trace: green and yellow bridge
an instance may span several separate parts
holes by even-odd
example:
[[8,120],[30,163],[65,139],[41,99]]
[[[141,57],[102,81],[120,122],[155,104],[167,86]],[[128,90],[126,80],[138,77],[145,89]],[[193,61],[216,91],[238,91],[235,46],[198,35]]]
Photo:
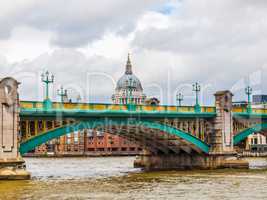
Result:
[[[44,102],[30,101],[20,101],[20,125],[21,141],[19,150],[22,155],[49,141],[60,137],[67,134],[86,129],[92,129],[99,130],[118,135],[133,141],[146,149],[149,154],[162,157],[174,157],[180,157],[179,161],[175,161],[175,165],[179,162],[182,167],[186,167],[200,164],[193,159],[195,156],[197,161],[200,158],[212,156],[217,154],[224,155],[234,154],[234,146],[245,140],[251,134],[258,132],[263,132],[267,127],[267,109],[252,109],[248,112],[247,108],[243,107],[233,107],[228,111],[224,108],[220,108],[219,104],[223,96],[229,94],[226,92],[222,94],[218,93],[216,106],[212,107],[208,106],[203,106],[198,110],[193,106],[174,106],[152,105],[132,105],[104,104],[82,103],[70,103],[52,102],[48,109]],[[219,165],[208,162],[209,167]],[[190,154],[191,159],[187,159]],[[157,163],[155,166],[162,165]]]
[[229,91],[220,91],[215,94],[215,106],[185,106],[141,105],[125,104],[127,105],[110,104],[74,103],[52,102],[47,98],[44,102],[32,101],[19,101],[17,91],[18,83],[15,79],[9,78],[4,78],[0,83],[0,166],[20,166],[24,163],[20,156],[51,140],[58,138],[64,135],[78,131],[87,130],[98,130],[123,137],[138,144],[144,149],[143,153],[136,162],[136,166],[141,166],[150,169],[205,168],[234,167],[248,167],[248,164],[238,160],[235,146],[240,144],[251,134],[260,132],[264,134],[267,127],[267,109],[254,109],[249,106],[234,107],[232,101],[232,93]]

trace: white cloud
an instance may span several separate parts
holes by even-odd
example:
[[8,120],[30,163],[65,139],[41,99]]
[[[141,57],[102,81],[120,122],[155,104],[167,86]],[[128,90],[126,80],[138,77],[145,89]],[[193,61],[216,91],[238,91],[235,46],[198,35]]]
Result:
[[[167,27],[150,27],[136,32],[132,45],[140,50],[144,50],[152,56],[153,52],[163,52],[178,58],[172,60],[175,67],[173,75],[182,73],[185,77],[172,76],[179,82],[198,80],[203,83],[212,85],[212,90],[225,89],[229,89],[238,81],[244,79],[246,80],[243,86],[247,85],[251,72],[260,71],[263,77],[266,73],[263,67],[266,66],[267,60],[265,53],[267,46],[267,41],[266,37],[267,29],[267,24],[266,1],[259,1],[254,5],[255,1],[233,1],[229,0],[221,1],[202,0],[198,1],[190,0],[178,2],[169,16],[167,16],[169,24]],[[243,93],[243,88],[239,88],[239,93],[236,98],[242,98]],[[166,57],[166,68],[171,58]],[[264,81],[259,84],[264,86]],[[183,66],[180,66],[182,61]]]
[[[11,64],[7,64],[4,58],[0,58],[1,63],[0,64],[0,74],[3,76],[13,76],[23,83],[20,88],[21,99],[34,99],[43,100],[43,85],[41,82],[41,74],[47,70],[55,75],[55,82],[51,88],[52,92],[50,94],[55,101],[57,98],[56,90],[63,86],[70,91],[70,97],[75,98],[79,94],[82,96],[84,101],[88,101],[90,95],[90,100],[109,101],[115,87],[114,82],[115,78],[114,73],[118,68],[119,64],[115,61],[110,60],[103,57],[94,56],[87,58],[83,53],[73,50],[65,49],[54,50],[51,54],[45,53],[32,60],[24,60],[26,61]],[[121,72],[124,68],[122,65]]]
[[[158,96],[163,103],[175,103],[175,91],[181,91],[185,94],[188,105],[193,103],[192,82],[199,81],[202,85],[203,91],[201,99],[204,103],[213,104],[213,92],[220,89],[232,89],[235,93],[235,100],[245,99],[244,88],[250,81],[257,93],[267,92],[264,88],[267,62],[266,54],[267,44],[267,15],[266,11],[267,3],[263,0],[227,0],[221,1],[217,0],[155,1],[126,1],[122,0],[86,1],[47,1],[23,1],[1,2],[0,6],[4,11],[0,13],[0,55],[0,71],[2,75],[12,74],[18,76],[23,82],[21,89],[22,98],[40,99],[42,95],[42,85],[39,80],[39,75],[44,67],[56,74],[56,82],[53,95],[60,84],[73,88],[73,97],[80,90],[87,101],[90,94],[90,101],[109,101],[115,87],[114,83],[123,73],[127,52],[131,51],[134,71],[141,80],[148,96]],[[88,84],[88,72],[92,75]]]
[[119,34],[125,35],[133,30],[138,19],[148,9],[164,1],[161,0],[131,1],[119,0],[100,0],[102,1],[94,0],[87,1],[81,0],[70,0],[66,2],[65,0],[56,0],[37,1],[19,0],[21,1],[3,2],[0,3],[1,10],[5,10],[0,16],[0,37],[6,39],[14,28],[18,26],[29,26],[39,30],[50,31],[54,33],[51,39],[52,44],[63,47],[72,47],[85,46],[90,42],[96,39],[100,39],[107,32],[113,32]]
[[10,38],[6,40],[0,40],[0,54],[1,54],[7,57],[8,61],[12,62],[17,61],[28,59],[33,59],[45,52],[51,51],[53,49],[50,44],[49,46],[49,38],[51,37],[51,33],[46,31],[41,31],[27,27],[17,27],[19,28],[14,28]]

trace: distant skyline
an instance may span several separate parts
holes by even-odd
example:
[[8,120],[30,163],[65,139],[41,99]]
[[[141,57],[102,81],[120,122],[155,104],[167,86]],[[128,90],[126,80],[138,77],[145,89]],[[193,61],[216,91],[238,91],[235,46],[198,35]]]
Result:
[[41,73],[48,70],[55,75],[55,82],[51,95],[52,99],[57,100],[56,91],[61,85],[70,90],[71,96],[74,100],[80,93],[83,102],[111,102],[111,96],[114,92],[116,81],[124,72],[128,52],[130,52],[134,73],[140,78],[147,96],[154,96],[160,99],[163,104],[175,104],[175,92],[182,92],[185,96],[185,104],[192,105],[194,101],[194,94],[192,90],[192,84],[197,81],[202,85],[201,103],[210,105],[214,103],[213,95],[217,90],[228,89],[235,93],[234,100],[246,100],[244,89],[248,84],[252,86],[254,94],[267,93],[266,81],[267,69],[267,58],[266,54],[267,44],[267,2],[263,0],[197,0],[157,0],[135,1],[116,0],[86,1],[80,0],[58,1],[13,0],[15,1],[0,1],[0,77],[13,76],[21,82],[20,89],[20,95],[22,100],[43,100],[43,85],[40,79]]

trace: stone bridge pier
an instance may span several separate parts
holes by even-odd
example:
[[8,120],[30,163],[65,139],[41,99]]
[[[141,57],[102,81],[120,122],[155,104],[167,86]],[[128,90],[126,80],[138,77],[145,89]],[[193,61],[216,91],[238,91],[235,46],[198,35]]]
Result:
[[25,165],[24,161],[21,157],[18,150],[18,143],[19,121],[19,109],[18,87],[19,83],[15,79],[7,77],[9,78],[0,79],[0,179],[29,179],[30,175],[25,169]]
[[220,91],[215,93],[215,104],[217,116],[210,122],[211,130],[209,134],[209,141],[210,146],[209,153],[200,153],[192,151],[188,152],[183,152],[179,154],[175,155],[154,155],[149,152],[145,150],[141,156],[137,157],[134,163],[135,167],[139,167],[143,168],[147,170],[153,170],[186,169],[207,169],[230,168],[249,168],[248,162],[241,160],[239,160],[233,146],[233,121],[232,104],[232,100],[233,94],[229,91]]

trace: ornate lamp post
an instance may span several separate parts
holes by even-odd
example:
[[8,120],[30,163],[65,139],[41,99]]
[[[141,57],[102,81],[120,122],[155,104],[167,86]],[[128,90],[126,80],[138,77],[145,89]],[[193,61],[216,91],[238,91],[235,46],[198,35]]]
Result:
[[177,105],[180,107],[184,97],[182,94],[183,93],[178,93],[176,96]]
[[57,90],[57,95],[60,96],[61,100],[62,107],[63,107],[64,99],[64,97],[67,97],[67,92],[66,88],[65,91],[61,85],[61,88]]
[[47,70],[46,72],[41,74],[42,82],[46,83],[45,84],[46,90],[46,98],[44,99],[49,99],[49,84],[54,82],[54,76],[52,73],[50,77],[50,74]]
[[200,109],[199,101],[198,97],[199,99],[199,93],[201,89],[200,85],[196,82],[197,83],[193,84],[193,90],[196,94],[195,110],[197,112],[199,112],[201,108]]
[[45,85],[45,89],[46,87],[45,92],[46,90],[45,98],[43,103],[44,107],[44,109],[48,109],[52,108],[52,103],[50,99],[49,98],[49,84],[52,84],[54,81],[54,76],[53,74],[49,75],[51,74],[47,71],[46,72],[41,74],[41,80]]
[[247,112],[251,112],[252,110],[251,104],[251,100],[252,88],[249,86],[245,88],[245,92],[247,96],[248,105],[247,106]]

